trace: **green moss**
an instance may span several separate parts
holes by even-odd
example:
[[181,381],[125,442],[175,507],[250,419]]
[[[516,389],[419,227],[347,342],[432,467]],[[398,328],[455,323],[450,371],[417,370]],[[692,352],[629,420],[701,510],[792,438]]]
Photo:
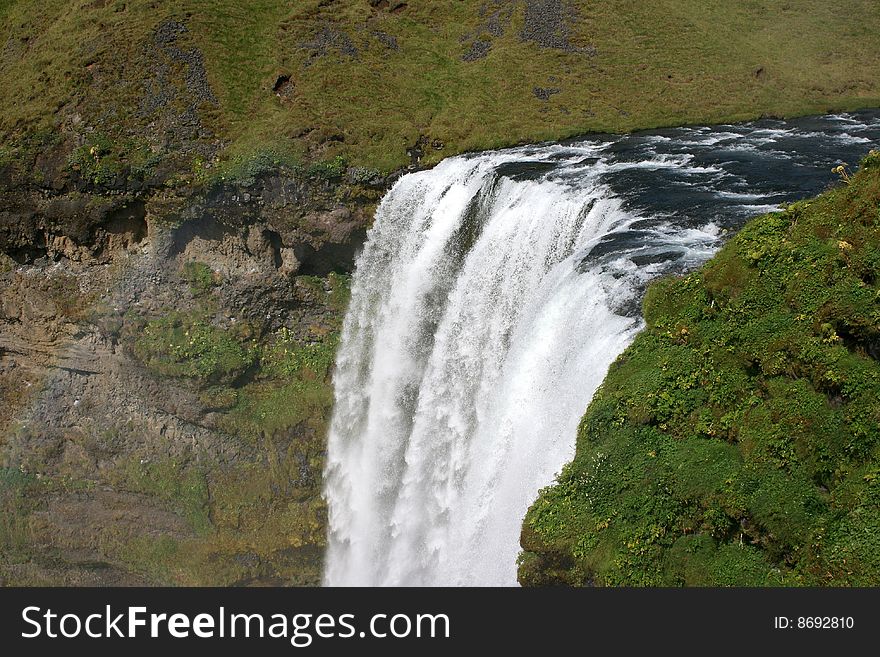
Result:
[[298,284],[310,290],[314,295],[322,295],[325,290],[325,279],[319,276],[307,275],[302,275],[295,277]]
[[18,469],[4,467],[0,469],[0,565],[25,561],[29,556],[31,549],[31,541],[28,517],[35,505],[30,494],[36,484],[35,477]]
[[111,474],[110,481],[116,488],[144,494],[156,498],[169,510],[182,516],[196,533],[205,533],[210,527],[210,521],[208,517],[208,489],[205,474],[199,468],[185,464],[173,459],[165,459],[153,462],[140,459],[135,459],[125,463]]
[[235,406],[238,399],[238,391],[232,388],[220,386],[216,386],[205,390],[200,393],[199,398],[200,402],[205,405],[208,410],[226,410]]
[[273,344],[265,346],[262,354],[260,379],[240,391],[237,404],[230,412],[226,423],[234,433],[247,436],[270,435],[305,422],[317,432],[322,434],[332,406],[332,392],[329,376],[338,342],[338,333],[331,334],[319,342],[304,345],[295,340],[287,329],[280,329]]
[[702,269],[686,276],[659,281],[650,288],[643,303],[647,328],[615,362],[583,418],[578,434],[576,455],[554,485],[542,491],[526,519],[519,579],[529,585],[555,581],[617,585],[812,585],[827,584],[876,585],[880,580],[880,547],[876,540],[880,438],[880,309],[874,256],[880,249],[878,209],[880,205],[880,170],[872,153],[849,184],[752,221]]
[[351,294],[351,275],[335,273],[330,272],[328,279],[330,284],[330,297],[329,301],[332,308],[342,314],[344,314],[349,302]]
[[175,572],[174,565],[179,557],[179,542],[169,536],[152,537],[148,536],[141,536],[127,542],[116,552],[116,557],[132,571],[145,576],[150,580],[156,582],[168,582],[173,581]]
[[332,272],[325,278],[315,276],[301,275],[296,277],[297,285],[307,289],[313,297],[327,304],[341,315],[345,312],[350,297],[351,275]]
[[230,414],[229,425],[242,434],[251,436],[263,431],[272,432],[289,427],[293,427],[304,421],[321,421],[325,410],[332,401],[332,396],[328,395],[326,387],[319,382],[305,382],[297,381],[280,387],[272,386],[253,386],[243,393],[238,404]]
[[193,295],[198,296],[203,296],[212,290],[218,283],[218,277],[208,264],[195,261],[189,261],[183,264],[182,273],[183,278],[189,283]]
[[246,344],[233,332],[215,326],[200,312],[189,314],[174,312],[147,322],[134,345],[135,355],[147,366],[162,375],[193,378],[205,384],[230,381],[245,372],[255,361],[257,354],[252,345]]

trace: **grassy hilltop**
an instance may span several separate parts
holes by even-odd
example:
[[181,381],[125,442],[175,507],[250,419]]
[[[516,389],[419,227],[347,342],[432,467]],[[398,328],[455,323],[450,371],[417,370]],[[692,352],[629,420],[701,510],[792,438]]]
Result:
[[240,162],[268,152],[276,162],[313,163],[333,168],[343,162],[388,172],[409,163],[408,149],[422,150],[426,162],[459,152],[596,131],[620,131],[693,122],[721,122],[767,115],[785,116],[880,105],[880,50],[876,46],[880,7],[874,0],[778,0],[731,2],[696,0],[627,1],[602,3],[561,0],[477,0],[440,2],[375,0],[254,0],[246,3],[227,0],[1,0],[0,5],[0,137],[8,155],[26,155],[65,135],[72,141],[70,163],[103,171],[129,164],[133,169],[156,167],[157,154],[173,159],[179,171],[198,171],[214,158]]
[[522,584],[671,585],[877,585],[880,581],[880,207],[880,153],[874,151],[847,185],[752,221],[702,269],[684,277],[664,279],[650,287],[643,306],[647,327],[611,368],[580,424],[575,458],[530,509],[524,525],[519,576]]

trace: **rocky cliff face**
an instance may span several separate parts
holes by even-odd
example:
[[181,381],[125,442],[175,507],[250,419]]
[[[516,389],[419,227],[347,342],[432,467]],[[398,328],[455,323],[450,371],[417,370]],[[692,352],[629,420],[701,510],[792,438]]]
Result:
[[[225,151],[230,142],[216,129],[221,100],[203,54],[183,21],[160,19],[140,38],[114,49],[115,56],[91,50],[75,92],[54,108],[50,130],[26,121],[8,128],[0,144],[0,584],[317,584],[320,578],[325,522],[320,490],[325,430],[332,402],[331,371],[353,261],[377,201],[391,180],[333,159],[312,165],[266,150],[237,159]],[[81,25],[80,44],[93,44]],[[122,24],[139,25],[132,14]],[[22,23],[28,35],[37,27]]]
[[[385,180],[352,192],[351,184],[279,169],[243,182],[134,188],[128,184],[88,187],[48,164],[42,177],[4,170],[6,207],[0,213],[0,498],[4,510],[0,536],[0,581],[7,584],[233,584],[252,583],[317,584],[324,537],[324,508],[320,493],[324,433],[332,398],[329,377],[353,259]],[[36,187],[32,181],[40,178],[57,182]]]

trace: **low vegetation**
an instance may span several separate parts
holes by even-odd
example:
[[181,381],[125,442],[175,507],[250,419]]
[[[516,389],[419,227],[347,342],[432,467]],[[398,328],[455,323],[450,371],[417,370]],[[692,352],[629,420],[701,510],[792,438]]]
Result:
[[[186,521],[195,536],[178,538],[166,535],[137,538],[124,544],[114,553],[123,565],[153,581],[189,585],[224,585],[260,582],[313,585],[320,581],[327,512],[320,494],[325,438],[333,400],[330,377],[339,336],[339,324],[315,330],[308,341],[285,327],[268,336],[254,336],[248,327],[221,328],[210,323],[211,302],[203,288],[215,280],[199,262],[184,265],[184,275],[201,301],[191,314],[173,313],[147,321],[134,343],[135,356],[159,375],[182,378],[181,385],[201,388],[200,401],[217,416],[218,427],[229,436],[252,445],[259,455],[252,461],[217,467],[170,460],[154,463],[131,462],[119,468],[112,482],[115,487],[152,496]],[[327,279],[301,277],[301,284],[338,313],[337,323],[349,298],[349,277],[332,274]]]
[[752,221],[702,269],[683,277],[665,279],[650,287],[643,306],[647,327],[611,368],[579,426],[576,457],[531,508],[524,524],[519,576],[523,584],[668,585],[877,585],[880,581],[880,209],[880,153],[872,152],[855,175],[825,194]]
[[162,167],[200,173],[222,170],[247,175],[252,161],[300,165],[318,174],[335,175],[342,164],[389,172],[420,158],[426,163],[459,152],[596,131],[618,131],[695,122],[723,122],[769,114],[783,116],[880,105],[880,52],[875,46],[880,10],[873,0],[849,0],[842,5],[815,0],[723,3],[694,0],[600,3],[565,0],[478,0],[438,3],[309,0],[295,3],[272,0],[239,3],[228,0],[25,1],[0,1],[0,80],[5,91],[0,100],[0,143],[20,156],[72,139],[69,163],[91,182],[108,183],[118,172],[149,178],[162,153]]
[[236,377],[242,374],[254,363],[256,355],[252,346],[237,339],[239,332],[226,330],[214,326],[206,315],[201,312],[187,314],[172,312],[167,315],[148,321],[135,345],[135,352],[148,366],[159,374],[171,376],[190,377],[206,383],[230,382]]

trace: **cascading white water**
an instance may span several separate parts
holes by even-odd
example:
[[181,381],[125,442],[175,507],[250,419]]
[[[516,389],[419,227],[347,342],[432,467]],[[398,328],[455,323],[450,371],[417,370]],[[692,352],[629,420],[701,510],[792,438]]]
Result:
[[[639,320],[614,313],[613,308],[631,297],[652,268],[638,269],[624,258],[585,265],[581,260],[600,239],[636,220],[595,176],[581,174],[574,183],[546,176],[523,180],[498,174],[504,165],[524,159],[517,150],[447,160],[433,170],[404,176],[384,198],[356,267],[335,378],[336,406],[329,439],[326,491],[330,512],[330,533],[325,579],[331,585],[514,585],[519,528],[528,504],[572,455],[577,422],[612,360],[624,349],[639,326]],[[564,150],[573,165],[599,147]],[[561,157],[563,152],[548,148],[542,158]],[[713,235],[691,230],[710,242]]]
[[780,122],[689,128],[588,141],[578,144],[528,147],[448,159],[432,170],[403,176],[382,201],[355,270],[335,376],[335,404],[324,483],[330,523],[324,582],[330,585],[513,585],[521,521],[530,503],[573,453],[577,424],[608,367],[642,325],[636,303],[646,282],[661,273],[691,267],[707,259],[718,246],[719,226],[736,227],[745,218],[827,185],[829,163],[859,159],[855,152],[880,134],[880,117],[848,115]]

